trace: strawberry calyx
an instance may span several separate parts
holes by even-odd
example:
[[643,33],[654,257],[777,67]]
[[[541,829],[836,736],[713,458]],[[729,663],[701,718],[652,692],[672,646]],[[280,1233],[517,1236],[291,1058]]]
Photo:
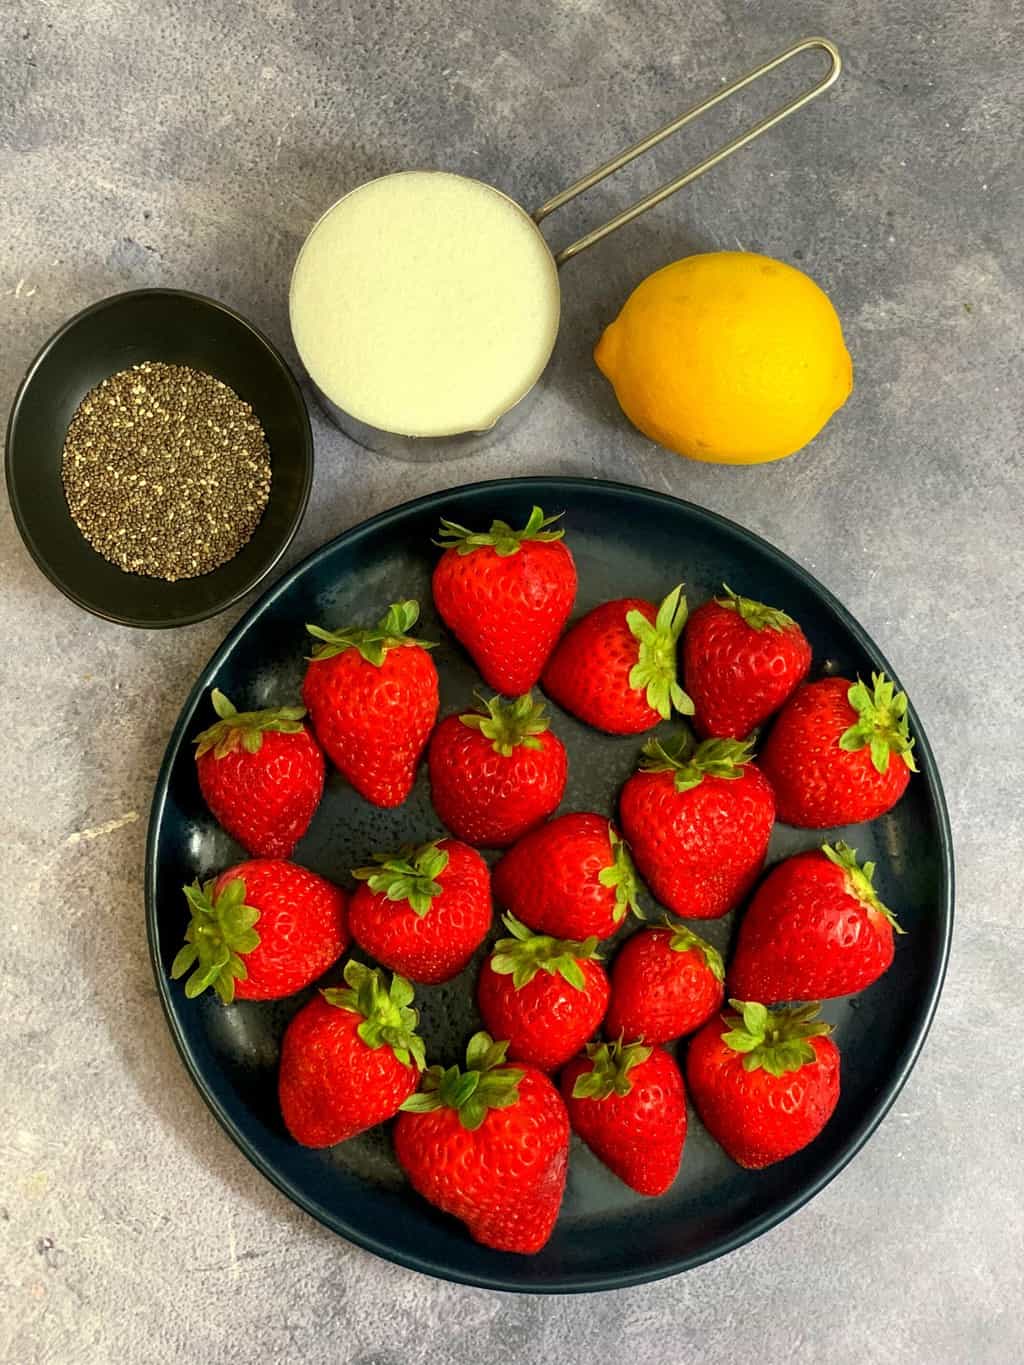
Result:
[[767,628],[780,632],[796,624],[793,618],[780,609],[768,606],[762,602],[736,594],[728,585],[723,583],[724,596],[715,598],[716,605],[736,612],[745,623],[753,629],[760,632]]
[[460,722],[469,728],[476,729],[491,741],[494,751],[505,757],[511,756],[517,746],[536,750],[542,748],[539,736],[551,727],[543,701],[535,701],[531,691],[513,700],[507,702],[497,695],[488,700],[477,694],[477,698],[484,710],[465,713],[459,716]]
[[470,1039],[466,1054],[466,1068],[432,1066],[423,1073],[419,1090],[403,1102],[401,1109],[408,1112],[425,1113],[447,1108],[455,1110],[463,1127],[471,1131],[480,1127],[490,1109],[510,1107],[519,1101],[518,1087],[525,1074],[522,1069],[505,1065],[508,1041],[495,1042],[487,1032],[479,1031]]
[[707,739],[693,747],[691,735],[684,734],[674,743],[667,745],[653,738],[643,746],[640,769],[647,772],[673,772],[676,792],[685,792],[699,785],[706,776],[730,780],[741,778],[744,766],[750,763],[753,755],[753,740]]
[[356,648],[365,661],[379,667],[390,650],[397,647],[413,645],[428,649],[436,648],[436,643],[412,637],[409,632],[419,618],[419,604],[413,599],[391,604],[383,617],[373,627],[350,627],[334,633],[314,624],[306,624],[306,631],[320,642],[310,657],[310,662],[319,662],[332,658],[350,648]]
[[879,898],[873,886],[873,878],[876,866],[874,862],[866,862],[862,865],[858,864],[855,850],[842,841],[837,841],[834,845],[822,844],[821,850],[831,863],[844,872],[846,891],[867,906],[871,910],[884,916],[898,935],[905,933],[893,913]]
[[174,958],[171,969],[171,979],[177,979],[194,968],[185,983],[185,996],[191,1000],[211,986],[226,1005],[235,998],[235,981],[247,979],[248,973],[242,955],[252,951],[260,944],[260,937],[254,927],[260,915],[258,908],[245,904],[246,889],[244,879],[239,876],[231,878],[215,897],[216,877],[201,883],[197,880],[183,889],[190,908],[191,918],[185,936],[185,943]]
[[729,1048],[743,1055],[742,1066],[745,1071],[764,1070],[775,1078],[794,1071],[816,1060],[816,1053],[808,1039],[831,1033],[831,1025],[817,1018],[821,1004],[815,1002],[792,1007],[768,1008],[762,1004],[731,999],[729,1003],[735,1013],[723,1013],[722,1020],[729,1028],[720,1036]]
[[257,754],[262,746],[263,734],[269,731],[292,734],[302,732],[306,709],[301,706],[291,706],[245,712],[240,712],[217,687],[211,691],[211,702],[219,719],[195,738],[197,759],[212,749],[217,760],[239,749],[251,754]]
[[654,1050],[639,1041],[624,1044],[621,1037],[612,1043],[602,1042],[587,1045],[585,1052],[592,1064],[591,1069],[578,1075],[573,1084],[572,1097],[578,1099],[604,1100],[611,1095],[626,1096],[632,1091],[632,1082],[629,1075],[630,1070],[648,1059]]
[[443,888],[438,879],[447,867],[449,860],[448,852],[439,847],[439,840],[417,846],[406,844],[395,853],[373,854],[375,865],[357,868],[351,873],[354,877],[367,883],[370,890],[395,902],[404,901],[421,918],[430,910],[433,899],[442,894]]
[[482,547],[492,548],[501,557],[508,557],[518,552],[525,541],[551,542],[563,539],[565,532],[563,528],[549,529],[565,514],[546,516],[541,508],[534,505],[523,530],[516,530],[503,520],[494,520],[487,532],[476,532],[442,517],[437,545],[445,550],[453,549],[462,557]]
[[673,933],[668,948],[676,952],[698,951],[703,957],[706,965],[716,979],[721,982],[725,977],[724,965],[721,955],[714,946],[685,926],[666,917],[664,922],[666,927]]
[[664,719],[670,719],[673,707],[682,714],[694,714],[694,704],[677,680],[677,645],[689,613],[681,583],[660,604],[653,625],[640,610],[630,610],[626,615],[627,626],[639,643],[638,657],[629,674],[628,681],[631,688],[644,691],[648,706]]
[[420,1014],[411,1007],[415,992],[410,982],[396,973],[387,987],[382,971],[351,959],[345,966],[343,975],[347,988],[327,988],[320,991],[323,998],[333,1006],[350,1010],[363,1016],[362,1022],[357,1026],[357,1034],[368,1047],[374,1050],[385,1045],[390,1047],[399,1063],[423,1071],[426,1065],[424,1040],[416,1033]]
[[579,941],[557,939],[549,935],[536,934],[510,914],[505,913],[502,920],[512,937],[500,939],[495,943],[490,962],[491,969],[500,975],[511,975],[514,989],[519,990],[535,977],[539,970],[560,976],[577,990],[585,991],[586,983],[578,961],[596,958],[599,941],[595,935]]
[[898,754],[911,772],[918,772],[912,751],[916,740],[910,737],[907,713],[908,702],[905,692],[896,692],[894,683],[880,672],[872,674],[872,688],[868,688],[859,677],[847,692],[847,699],[857,714],[857,721],[844,732],[838,742],[841,749],[852,753],[870,745],[871,762],[882,776],[887,772],[891,753]]
[[608,829],[613,858],[612,863],[601,869],[597,879],[602,886],[614,889],[616,903],[611,915],[616,925],[622,922],[628,910],[639,919],[645,919],[645,914],[639,902],[639,884],[634,864],[627,845],[610,822]]

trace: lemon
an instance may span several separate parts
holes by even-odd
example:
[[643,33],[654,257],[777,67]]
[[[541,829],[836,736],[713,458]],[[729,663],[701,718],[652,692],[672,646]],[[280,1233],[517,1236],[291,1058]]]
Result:
[[852,391],[852,365],[834,307],[825,292],[803,272],[783,262],[750,252],[714,252],[681,259],[648,276],[630,295],[617,318],[605,330],[594,352],[597,365],[612,384],[623,412],[646,436],[679,454],[701,461],[743,464],[764,462],[789,456],[813,439]]

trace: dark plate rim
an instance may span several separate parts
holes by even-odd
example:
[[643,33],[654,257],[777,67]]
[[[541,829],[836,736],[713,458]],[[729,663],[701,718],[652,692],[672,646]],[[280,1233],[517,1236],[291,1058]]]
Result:
[[[171,288],[147,288],[125,291],[104,297],[70,317],[43,344],[30,363],[19,385],[10,410],[5,437],[5,478],[9,502],[18,532],[33,561],[47,579],[78,607],[101,619],[139,629],[166,629],[198,623],[222,612],[256,588],[277,565],[293,540],[305,514],[311,489],[314,469],[314,445],[308,409],[300,387],[290,367],[279,350],[266,334],[252,322],[224,303],[193,291]],[[47,557],[39,550],[16,488],[13,453],[17,423],[23,403],[41,365],[56,345],[84,319],[129,299],[163,296],[190,300],[222,313],[252,334],[264,348],[281,373],[301,416],[303,477],[303,487],[296,511],[279,546],[268,561],[241,587],[202,611],[179,614],[156,620],[142,620],[100,607],[84,600],[52,567]]]
[[559,491],[568,497],[575,488],[634,496],[649,502],[682,508],[735,534],[795,573],[839,618],[864,649],[878,658],[887,675],[899,685],[898,677],[872,639],[844,607],[807,569],[758,535],[716,513],[669,494],[612,481],[566,476],[540,476],[480,481],[420,496],[368,519],[320,546],[264,593],[232,629],[205,666],[182,707],[162,760],[150,813],[146,852],[145,883],[147,935],[151,960],[161,1004],[179,1054],[207,1106],[244,1155],[284,1195],[323,1224],[360,1247],[396,1264],[442,1279],[488,1289],[525,1293],[586,1293],[624,1288],[664,1279],[728,1254],[779,1225],[813,1198],[850,1163],[880,1125],[902,1089],[921,1052],[935,1015],[945,978],[953,929],[955,872],[948,810],[934,755],[912,704],[908,712],[917,742],[916,753],[936,808],[942,881],[938,911],[943,929],[938,968],[929,987],[918,1029],[867,1115],[853,1130],[842,1152],[821,1175],[771,1212],[754,1219],[715,1247],[676,1259],[652,1271],[559,1277],[545,1284],[527,1283],[486,1272],[458,1273],[424,1255],[398,1253],[380,1239],[334,1216],[267,1163],[210,1091],[178,1026],[159,952],[156,907],[157,832],[163,813],[172,767],[199,699],[206,691],[221,662],[266,606],[287,590],[312,565],[344,543],[354,541],[387,526],[408,513],[440,506],[452,498],[486,489],[497,493]]

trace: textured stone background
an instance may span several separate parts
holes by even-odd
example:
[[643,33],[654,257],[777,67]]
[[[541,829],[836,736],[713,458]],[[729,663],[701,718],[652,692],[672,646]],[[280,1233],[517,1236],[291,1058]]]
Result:
[[[679,198],[566,268],[563,340],[533,418],[488,452],[445,466],[410,468],[366,454],[318,421],[315,495],[289,563],[343,528],[412,494],[481,477],[530,471],[610,476],[677,493],[745,522],[806,564],[847,603],[896,663],[925,721],[947,781],[959,861],[959,919],[949,980],[930,1044],[890,1118],[853,1165],[799,1215],[746,1250],[681,1278],[615,1295],[575,1299],[515,1298],[433,1282],[371,1258],[315,1225],[254,1174],[209,1116],[178,1063],[156,1002],[143,937],[141,870],[147,805],[165,738],[193,677],[238,613],[170,634],[136,634],[82,615],[39,576],[0,507],[0,617],[7,735],[1,748],[0,1357],[6,1362],[314,1361],[390,1365],[626,1359],[641,1365],[760,1360],[999,1363],[1022,1360],[1022,1093],[1017,1006],[1022,919],[1013,863],[1020,851],[1022,482],[1021,54],[1024,14],[1019,0],[775,3],[580,0],[208,2],[5,0],[0,37],[0,396],[6,405],[34,351],[67,315],[114,290],[161,283],[209,292],[250,315],[288,350],[285,281],[303,233],[339,192],[378,172],[429,163],[486,177],[530,205],[720,82],[808,31],[832,35],[848,62],[837,90]],[[803,264],[835,297],[856,363],[857,393],[815,447],[787,463],[744,471],[688,465],[648,444],[624,423],[588,356],[597,332],[645,272],[689,251],[742,244]],[[592,195],[585,218],[595,222],[735,124],[728,116]],[[551,229],[562,240],[584,221],[582,209]]]

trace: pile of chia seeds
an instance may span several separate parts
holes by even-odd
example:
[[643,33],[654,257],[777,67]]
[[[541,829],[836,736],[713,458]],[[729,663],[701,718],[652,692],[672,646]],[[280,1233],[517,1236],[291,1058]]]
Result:
[[271,481],[270,455],[265,435],[251,408],[232,389],[211,375],[180,365],[146,362],[110,376],[86,395],[70,423],[63,451],[62,476],[70,514],[86,539],[105,558],[125,571],[171,581],[205,574],[231,559],[249,541],[267,506]]

